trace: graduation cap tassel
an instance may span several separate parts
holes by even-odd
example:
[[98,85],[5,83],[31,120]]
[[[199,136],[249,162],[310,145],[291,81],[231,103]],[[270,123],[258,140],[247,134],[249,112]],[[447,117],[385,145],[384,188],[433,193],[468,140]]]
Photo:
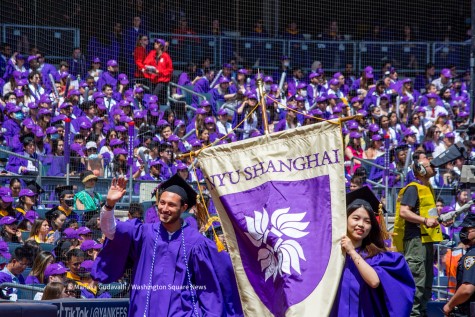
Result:
[[[203,225],[206,226],[210,221],[212,225],[213,220],[208,211],[200,185],[198,184],[199,195],[197,197],[197,202],[196,206],[197,208],[197,212],[196,216],[200,229]],[[225,249],[224,245],[218,237],[214,228],[211,224],[210,226],[213,232],[213,235],[218,252],[224,251]],[[196,165],[192,164],[195,179],[198,179],[195,166]],[[190,159],[192,159],[192,155],[190,152]]]

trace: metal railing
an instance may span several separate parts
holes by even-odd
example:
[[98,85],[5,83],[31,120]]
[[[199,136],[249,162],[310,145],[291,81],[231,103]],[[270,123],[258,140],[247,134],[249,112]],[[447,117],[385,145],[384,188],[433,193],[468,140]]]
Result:
[[320,61],[326,70],[335,72],[344,69],[346,62],[353,63],[354,66],[357,66],[357,42],[341,41],[288,41],[288,55],[299,65],[311,65],[314,60]]
[[34,165],[37,166],[38,171],[37,175],[29,175],[32,176],[36,176],[36,181],[40,186],[41,184],[41,178],[43,167],[41,160],[33,158],[19,154],[18,153],[7,150],[4,148],[0,148],[0,153],[6,154],[10,156],[13,156],[18,157],[37,164],[38,165]]
[[221,48],[221,43],[219,43],[219,38],[214,36],[192,35],[149,32],[149,38],[151,42],[155,39],[162,38],[169,40],[171,52],[173,50],[173,61],[174,65],[185,65],[190,62],[193,61],[203,60],[204,57],[210,57],[215,62],[219,60],[222,52],[217,53]]
[[[384,166],[377,164],[370,160],[361,158],[353,157],[351,160],[351,170],[353,170],[354,165],[354,161],[357,160],[361,162],[362,164],[371,166],[384,171],[386,169]],[[402,187],[404,184],[404,173],[389,169],[389,173],[397,175],[401,176],[400,183]],[[377,182],[372,182],[376,185],[378,185],[383,187],[385,186],[381,183]]]
[[[437,260],[438,275],[434,277],[432,288],[438,299],[441,300],[446,299],[450,299],[454,295],[456,282],[456,276],[451,274],[453,268],[447,267],[443,262],[446,258],[447,254],[446,254],[449,249],[455,251],[456,249],[461,250],[461,248],[456,248],[440,243],[434,245],[434,249],[436,250]],[[453,259],[454,263],[451,263],[452,257],[452,252],[451,256],[447,262],[451,265],[457,265],[457,260]],[[445,271],[440,272],[445,266]]]
[[30,44],[38,47],[48,60],[49,59],[58,60],[58,62],[66,57],[70,57],[74,47],[80,47],[80,30],[76,28],[49,26],[26,25],[16,24],[1,24],[0,26],[2,30],[2,43],[15,43],[20,37],[25,36]]
[[[176,83],[171,82],[170,81],[169,86],[173,87],[178,88],[188,94],[197,96],[200,100],[204,100],[208,98],[206,96],[196,92],[184,86],[176,84]],[[172,98],[170,88],[168,91],[168,99],[174,101],[179,101],[177,100]]]
[[432,61],[437,68],[442,68],[448,65],[454,65],[461,69],[466,69],[468,65],[467,64],[470,59],[471,42],[433,42],[432,45]]
[[[170,49],[173,54],[173,61],[175,65],[184,65],[190,61],[189,56],[195,61],[200,60],[204,57],[211,57],[211,67],[219,67],[232,58],[239,56],[243,58],[247,64],[260,69],[274,71],[279,69],[281,55],[288,55],[294,65],[309,68],[313,61],[317,60],[321,61],[325,70],[332,71],[339,71],[344,68],[346,62],[352,62],[355,69],[359,71],[368,65],[376,66],[385,61],[391,62],[401,74],[417,71],[422,72],[426,63],[433,62],[439,68],[445,67],[449,64],[454,64],[463,69],[468,67],[470,46],[465,42],[432,42],[428,41],[420,42],[388,41],[333,41],[311,40],[288,40],[276,38],[232,37],[227,36],[187,35],[168,33],[152,33],[148,34],[151,39],[160,37],[170,41]],[[193,54],[182,53],[183,46],[188,46]]]
[[359,62],[358,64],[361,70],[366,65],[379,65],[383,62],[386,61],[390,62],[397,67],[398,72],[412,71],[415,69],[419,69],[423,70],[425,64],[429,63],[431,61],[430,54],[430,44],[427,42],[377,42],[363,41],[358,43],[359,48],[358,52]]
[[[65,185],[67,180],[63,177],[53,177],[45,176],[41,177],[42,181],[41,187],[46,192],[40,195],[42,205],[50,206],[59,204],[58,199],[55,195],[56,186]],[[160,183],[155,181],[133,180],[129,180],[132,185],[132,194],[127,187],[127,193],[117,205],[117,209],[127,209],[132,202],[142,203],[144,198],[142,197],[149,197],[149,200],[154,200],[151,198],[151,193],[140,193],[140,184],[155,184],[155,187]],[[105,198],[111,183],[112,179],[99,177],[94,190]],[[6,186],[13,177],[26,181],[31,180],[31,177],[23,175],[6,175],[0,174],[0,186]],[[71,177],[70,178],[69,184],[73,186],[75,192],[78,192],[84,189],[84,185],[77,176]],[[196,182],[191,182],[189,183],[193,188],[197,189],[198,183]],[[198,184],[206,187],[206,183],[202,182]]]
[[15,294],[17,298],[15,299],[18,300],[27,299],[32,300],[37,292],[43,292],[44,290],[44,285],[28,285],[13,283],[3,283],[1,284],[0,285],[0,292],[1,292],[8,289],[16,289],[17,291]]
[[[422,72],[426,63],[433,62],[439,69],[451,64],[463,69],[469,67],[470,43],[464,42],[412,42],[390,41],[379,42],[375,41],[332,41],[310,40],[288,40],[280,38],[263,38],[232,36],[188,35],[168,33],[150,32],[148,37],[152,40],[158,38],[169,40],[174,66],[185,66],[188,62],[201,60],[205,57],[211,58],[211,67],[219,67],[232,58],[240,55],[249,65],[265,70],[278,70],[280,65],[279,61],[282,54],[290,57],[293,65],[300,66],[308,69],[313,61],[317,60],[321,61],[326,71],[338,71],[344,68],[346,62],[352,62],[356,70],[360,71],[367,65],[379,65],[384,61],[392,62],[400,73],[404,73],[417,71]],[[24,36],[42,51],[48,59],[59,60],[70,58],[73,47],[79,47],[81,43],[80,30],[76,28],[62,27],[13,24],[0,24],[3,43],[14,43],[16,39]]]

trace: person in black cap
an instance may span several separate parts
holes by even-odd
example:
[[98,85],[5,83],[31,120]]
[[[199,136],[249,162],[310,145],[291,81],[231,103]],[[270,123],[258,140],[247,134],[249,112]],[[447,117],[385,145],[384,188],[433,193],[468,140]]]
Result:
[[454,295],[443,308],[444,315],[449,317],[451,313],[456,312],[455,316],[472,316],[473,311],[470,308],[470,302],[475,302],[475,219],[475,214],[469,213],[464,219],[461,225],[460,238],[462,243],[469,246],[465,253],[458,262],[456,279],[457,279],[456,291]]
[[55,210],[58,210],[65,215],[67,219],[75,219],[76,221],[80,221],[80,217],[77,213],[73,211],[74,199],[74,191],[72,185],[60,185],[55,188],[55,193],[59,200],[59,205],[55,206],[49,211],[46,214],[46,219],[51,220],[51,216]]
[[[100,282],[107,283],[120,279],[133,262],[129,316],[147,316],[151,315],[162,316],[184,316],[207,315],[210,311],[215,316],[242,316],[236,284],[230,287],[235,279],[223,272],[232,272],[231,267],[224,270],[218,261],[219,257],[215,244],[197,231],[199,230],[180,218],[181,214],[196,204],[196,192],[177,174],[161,184],[161,193],[157,199],[159,223],[144,224],[136,219],[123,222],[116,222],[113,211],[115,205],[126,193],[126,180],[122,178],[114,179],[107,195],[106,203],[101,210],[101,229],[107,238],[103,249],[96,259],[92,272],[93,277]],[[232,298],[238,301],[224,301],[224,298]]]
[[347,210],[347,233],[341,238],[341,246],[346,255],[345,265],[338,290],[330,316],[349,316],[354,314],[361,316],[408,316],[411,310],[415,287],[413,278],[404,257],[399,253],[387,251],[383,238],[382,231],[377,219],[380,211],[380,203],[373,193],[366,185],[359,189],[346,194]]

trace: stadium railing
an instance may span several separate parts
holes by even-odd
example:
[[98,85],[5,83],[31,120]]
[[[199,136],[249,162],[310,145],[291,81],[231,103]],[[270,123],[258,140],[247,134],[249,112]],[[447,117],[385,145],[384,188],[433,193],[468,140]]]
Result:
[[471,42],[433,42],[432,45],[432,61],[437,68],[442,68],[448,65],[454,65],[461,69],[465,69],[469,66],[467,64],[470,59]]
[[[201,94],[193,91],[193,86],[184,86],[176,84],[177,83],[170,82],[167,91],[167,97],[168,103],[170,108],[175,111],[177,118],[183,120],[190,111],[196,111],[195,107],[189,106],[193,103],[192,100],[192,96],[197,96],[200,101],[205,100],[210,101],[210,94]],[[171,91],[171,87],[175,88],[180,92],[183,97],[182,99],[175,99]]]
[[[251,66],[266,70],[278,70],[280,56],[285,55],[290,57],[293,65],[309,67],[313,61],[317,60],[321,61],[327,71],[334,72],[343,69],[346,62],[351,62],[356,70],[361,70],[367,65],[379,66],[384,61],[392,62],[397,69],[399,73],[422,71],[426,63],[433,62],[439,69],[451,64],[463,69],[469,67],[470,43],[464,42],[432,42],[428,41],[406,42],[388,41],[384,42],[368,41],[346,41],[290,40],[275,38],[265,38],[230,36],[189,35],[168,33],[150,32],[148,37],[152,40],[158,38],[169,40],[174,64],[179,67],[185,65],[192,60],[197,61],[207,57],[211,58],[213,67],[219,67],[237,55],[243,57]],[[76,28],[14,24],[0,24],[3,43],[13,43],[21,37],[26,36],[31,44],[37,46],[47,59],[58,62],[70,58],[73,48],[81,46],[80,30]]]
[[[400,66],[396,66],[399,73],[400,72],[413,71],[414,68],[423,69],[425,65],[431,61],[430,56],[430,44],[426,42],[377,42],[361,41],[359,45],[358,55],[359,59],[359,69],[363,69],[367,65],[380,65],[383,61],[388,61]],[[418,64],[411,67],[406,67],[412,63],[416,63]],[[446,67],[447,65],[442,66]]]
[[19,299],[32,300],[37,292],[43,292],[45,285],[41,284],[32,285],[28,285],[13,283],[3,283],[1,284],[0,285],[0,292],[9,289],[15,289],[18,291],[14,294],[16,294],[18,300]]
[[219,61],[221,46],[217,37],[213,36],[203,36],[167,33],[158,33],[152,32],[148,34],[151,43],[156,39],[161,38],[165,38],[169,41],[171,49],[174,53],[173,60],[174,65],[185,65],[193,60],[202,60],[205,56],[212,58],[213,61]]
[[[213,67],[219,67],[237,55],[245,59],[250,66],[266,70],[279,70],[279,61],[281,56],[286,55],[291,59],[292,65],[301,66],[307,68],[316,60],[322,62],[324,69],[331,72],[339,71],[345,67],[345,63],[353,63],[355,70],[362,70],[368,65],[379,66],[382,62],[387,61],[392,63],[399,73],[412,73],[416,71],[423,71],[425,64],[431,62],[436,64],[439,69],[451,64],[463,69],[468,67],[470,45],[465,42],[436,42],[424,41],[412,42],[390,41],[379,42],[375,41],[335,41],[313,40],[289,40],[274,38],[237,37],[221,36],[216,37],[197,35],[187,35],[168,33],[156,33],[152,32],[148,34],[151,39],[158,38],[163,38],[170,41],[173,63],[178,66],[185,65],[191,61],[188,51],[192,53],[193,60],[201,60],[205,57],[211,57]],[[186,45],[185,52],[180,51]]]
[[47,59],[52,60],[56,60],[58,63],[66,57],[70,57],[74,48],[80,46],[80,30],[76,28],[45,26],[29,25],[13,24],[1,24],[0,26],[2,30],[2,43],[14,43],[19,38],[26,34],[31,45],[37,46]]
[[358,61],[357,56],[357,42],[341,41],[288,41],[288,50],[287,50],[289,57],[299,65],[311,65],[313,61],[318,60],[324,65],[324,69],[333,72],[340,71],[345,68],[345,63],[351,63],[356,66]]
[[39,185],[41,185],[41,173],[43,169],[43,165],[40,159],[38,158],[33,158],[26,156],[20,154],[15,152],[10,151],[5,148],[0,148],[0,153],[1,151],[2,155],[6,155],[18,157],[32,162],[35,167],[37,168],[37,172],[32,172],[27,174],[32,178],[36,176],[36,180]]

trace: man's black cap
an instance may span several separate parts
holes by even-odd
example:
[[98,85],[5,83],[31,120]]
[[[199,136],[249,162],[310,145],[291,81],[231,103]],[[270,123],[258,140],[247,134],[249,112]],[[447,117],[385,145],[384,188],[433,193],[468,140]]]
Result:
[[160,190],[164,192],[166,191],[174,193],[179,195],[188,206],[190,208],[196,205],[196,197],[197,195],[194,189],[181,177],[177,173],[169,179],[164,182],[160,185]]

